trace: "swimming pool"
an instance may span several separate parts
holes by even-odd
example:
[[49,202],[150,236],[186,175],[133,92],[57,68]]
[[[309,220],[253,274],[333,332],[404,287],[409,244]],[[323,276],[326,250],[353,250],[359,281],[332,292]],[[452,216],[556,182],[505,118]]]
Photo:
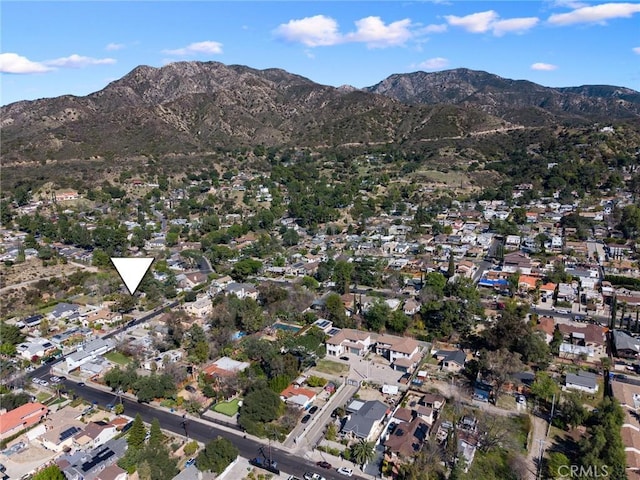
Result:
[[279,322],[277,322],[272,325],[272,328],[291,332],[296,333],[302,329],[302,327],[297,325],[287,324]]

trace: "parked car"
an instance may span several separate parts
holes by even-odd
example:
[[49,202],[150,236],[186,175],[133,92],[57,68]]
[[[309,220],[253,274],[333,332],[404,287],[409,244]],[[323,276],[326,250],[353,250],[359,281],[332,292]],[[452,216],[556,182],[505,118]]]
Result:
[[332,466],[329,462],[325,461],[320,461],[316,462],[316,464],[317,466],[325,469],[331,469],[332,467]]
[[44,386],[48,386],[49,384],[49,382],[45,380],[40,380],[40,385]]
[[354,474],[353,473],[352,469],[345,467],[341,467],[337,469],[337,471],[338,473],[345,476],[350,477]]
[[340,358],[339,356],[340,360],[346,361],[349,361],[349,357],[345,356],[341,356]]
[[186,464],[185,462],[185,467],[188,467],[194,464],[196,459],[194,458],[190,458],[192,459],[187,460]]
[[304,416],[301,421],[302,424],[306,424],[310,419],[311,417],[312,416],[308,414]]
[[196,391],[196,390],[193,386],[189,385],[188,384],[185,388],[186,391],[191,393],[195,393]]
[[116,407],[112,404],[110,403],[106,405],[106,409],[110,411],[114,409]]
[[79,387],[84,387],[85,385],[85,383],[83,382],[81,382],[76,385]]
[[308,413],[311,414],[313,414],[317,412],[318,408],[317,406],[313,406],[309,409]]
[[516,398],[516,402],[521,405],[525,405],[526,403],[526,397],[523,395],[518,395]]

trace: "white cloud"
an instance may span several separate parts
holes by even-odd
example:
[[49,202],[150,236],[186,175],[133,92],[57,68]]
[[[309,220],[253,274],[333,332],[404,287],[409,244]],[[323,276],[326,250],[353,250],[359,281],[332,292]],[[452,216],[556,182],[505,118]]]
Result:
[[410,19],[405,19],[393,22],[386,26],[380,17],[372,16],[355,21],[357,32],[347,34],[344,41],[353,42],[363,42],[370,48],[380,48],[403,45],[411,38],[412,34],[410,29],[411,23]]
[[126,45],[121,43],[110,43],[105,46],[105,50],[110,51],[115,51],[119,50],[124,49]]
[[496,21],[491,27],[494,35],[501,36],[507,33],[523,33],[532,28],[539,23],[539,19],[536,17],[523,17]]
[[168,55],[183,56],[205,54],[222,54],[222,45],[221,43],[213,41],[194,42],[183,48],[168,50],[164,50],[161,52]]
[[22,74],[43,73],[53,70],[49,67],[39,62],[34,62],[23,56],[21,56],[15,53],[2,53],[0,56],[0,73]]
[[548,22],[554,25],[569,25],[583,23],[602,23],[608,20],[616,18],[629,18],[634,14],[640,12],[640,3],[607,3],[593,6],[584,6],[567,13],[558,14],[554,14],[549,17]]
[[436,58],[431,58],[424,61],[416,65],[419,68],[427,70],[439,70],[447,67],[450,63],[448,59],[441,57],[434,57]]
[[99,59],[73,54],[69,56],[46,61],[43,64],[54,67],[69,68],[82,68],[87,66],[112,64],[116,63],[116,60],[112,58],[107,58]]
[[632,48],[632,51],[637,54],[640,55],[640,47],[634,47],[636,48]]
[[533,64],[529,67],[533,70],[542,71],[552,71],[557,69],[558,67],[555,65],[547,63],[538,62]]
[[498,13],[490,9],[489,11],[479,12],[462,17],[451,15],[445,17],[449,25],[462,28],[471,33],[485,33],[490,31],[496,36],[501,36],[507,33],[523,33],[532,28],[539,23],[538,17],[525,17],[506,19],[501,19]]
[[429,34],[430,33],[441,33],[446,32],[448,28],[448,24],[431,24],[421,29],[421,33]]
[[291,42],[301,43],[309,47],[328,46],[337,44],[342,41],[342,37],[338,31],[338,24],[335,19],[322,15],[317,15],[312,17],[308,17],[296,20],[290,20],[288,23],[279,25],[273,32],[281,39]]
[[475,13],[462,17],[451,15],[445,16],[445,18],[450,25],[460,27],[472,33],[483,33],[489,31],[492,25],[500,16],[493,10],[488,11]]
[[588,3],[583,2],[575,0],[554,0],[551,2],[553,7],[562,7],[576,9],[588,6]]
[[304,52],[305,56],[310,59],[315,59],[315,54],[309,49],[305,49]]
[[386,24],[380,17],[374,16],[365,17],[354,22],[356,30],[348,33],[341,33],[338,23],[335,19],[322,15],[317,15],[312,17],[291,20],[287,23],[279,25],[273,32],[280,39],[290,42],[301,43],[308,47],[330,46],[347,43],[364,43],[370,48],[381,48],[403,45],[413,37],[411,19],[405,19]]

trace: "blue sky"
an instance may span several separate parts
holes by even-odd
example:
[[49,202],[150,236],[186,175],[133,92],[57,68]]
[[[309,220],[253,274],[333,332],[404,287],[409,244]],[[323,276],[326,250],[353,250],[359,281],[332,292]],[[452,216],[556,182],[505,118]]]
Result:
[[570,86],[586,84],[612,84],[640,90],[640,2],[602,3],[565,0],[483,2],[479,1],[378,1],[186,2],[153,1],[123,2],[40,2],[3,0],[1,6],[0,103],[70,94],[83,95],[99,90],[141,64],[160,67],[172,61],[193,60],[240,64],[260,69],[278,67],[327,85],[371,86],[392,73],[441,70],[462,67],[487,71],[507,78],[526,79],[548,86]]

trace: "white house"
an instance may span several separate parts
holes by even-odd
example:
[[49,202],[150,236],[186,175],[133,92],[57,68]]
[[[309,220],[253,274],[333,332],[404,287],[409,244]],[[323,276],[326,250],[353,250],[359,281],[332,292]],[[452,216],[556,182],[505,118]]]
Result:
[[75,352],[67,356],[65,361],[67,372],[71,371],[90,361],[91,361],[115,348],[115,343],[110,339],[105,340],[103,339],[96,339],[79,346],[78,351]]
[[372,342],[370,334],[366,332],[350,329],[342,329],[342,330],[326,341],[327,355],[337,357],[346,353],[351,353],[360,356],[364,356],[368,352]]
[[581,391],[592,394],[595,394],[598,390],[597,375],[585,371],[581,371],[576,374],[570,373],[566,375],[565,385],[566,389],[569,389]]

